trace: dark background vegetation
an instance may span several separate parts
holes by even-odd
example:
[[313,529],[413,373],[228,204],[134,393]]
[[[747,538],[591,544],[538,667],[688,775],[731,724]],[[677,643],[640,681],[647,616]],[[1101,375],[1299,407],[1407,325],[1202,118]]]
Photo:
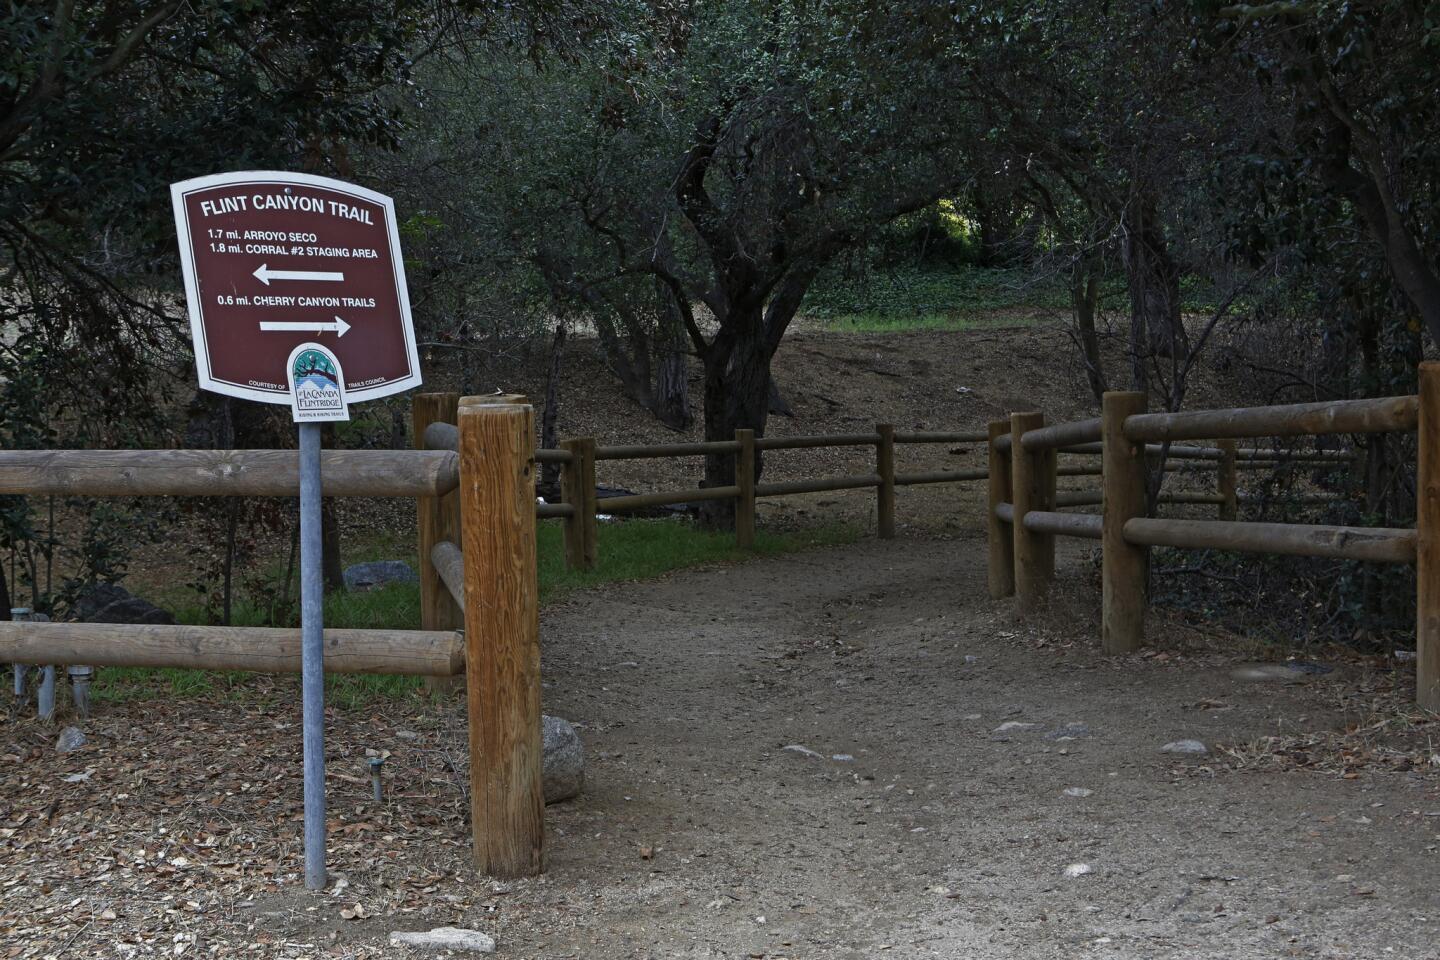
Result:
[[[232,168],[294,168],[360,181],[397,197],[419,335],[428,360],[453,366],[465,390],[488,391],[523,357],[563,364],[568,342],[592,340],[641,416],[685,431],[698,408],[703,436],[719,440],[787,411],[785,383],[771,379],[771,361],[798,315],[846,329],[895,330],[968,323],[1038,304],[1068,311],[1071,345],[1095,397],[1110,388],[1147,390],[1153,408],[1182,409],[1198,376],[1219,371],[1253,386],[1237,405],[1412,393],[1416,365],[1440,334],[1440,5],[1431,2],[1036,0],[966,4],[833,2],[418,2],[57,2],[0,8],[0,442],[6,447],[288,446],[289,428],[263,408],[194,394],[166,188],[171,181]],[[164,534],[182,508],[211,545],[195,562],[194,589],[217,619],[228,619],[237,586],[289,617],[289,569],[255,564],[256,544],[291,537],[290,506],[234,501],[171,507],[3,499],[0,609],[21,585],[38,607],[61,614],[86,583],[122,579],[134,544]],[[1208,615],[1264,609],[1329,635],[1370,643],[1407,630],[1405,572],[1192,555],[1158,564],[1156,594]],[[1328,521],[1401,526],[1413,520],[1413,452],[1406,437],[1360,438],[1357,469],[1298,478],[1351,496],[1328,511]],[[329,440],[342,446],[405,444],[404,406],[382,404]],[[729,484],[734,464],[717,456],[704,465],[704,483]],[[692,403],[689,363],[700,365],[698,403]]]

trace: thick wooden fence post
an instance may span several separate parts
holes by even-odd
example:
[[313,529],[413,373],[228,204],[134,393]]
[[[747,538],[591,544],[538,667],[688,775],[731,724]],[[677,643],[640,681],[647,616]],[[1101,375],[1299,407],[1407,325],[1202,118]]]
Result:
[[[560,448],[571,454],[571,459],[562,465],[560,481],[563,501],[572,507],[573,512],[565,520],[563,531],[566,567],[570,569],[593,570],[594,550],[589,547],[588,540],[594,528],[593,453],[593,439],[590,443],[592,455],[587,464],[584,451],[584,440],[571,438],[560,442]],[[586,480],[587,466],[592,478],[588,494]]]
[[1028,511],[1050,511],[1054,504],[1056,455],[1053,450],[1029,452],[1023,449],[1021,438],[1024,433],[1042,427],[1046,419],[1041,411],[1011,414],[1011,469],[1013,516],[1011,527],[1013,545],[1015,593],[1019,610],[1023,613],[1033,610],[1047,594],[1054,570],[1054,535],[1035,533],[1024,528],[1023,518]]
[[890,424],[876,424],[875,428],[878,438],[876,453],[876,472],[881,480],[877,488],[877,520],[878,538],[883,539],[893,539],[895,535],[895,491],[894,426]]
[[1235,521],[1238,517],[1237,452],[1237,445],[1235,439],[1223,439],[1216,442],[1222,453],[1217,465],[1217,493],[1223,499],[1218,507],[1218,519],[1224,521]]
[[[459,544],[461,535],[459,493],[454,491],[442,497],[417,497],[418,558],[420,589],[420,625],[422,630],[457,630],[463,627],[464,615],[444,584],[431,559],[432,549],[437,542],[448,541]],[[425,393],[415,395],[412,400],[413,445],[418,449],[425,449],[424,430],[433,422],[456,423],[459,393]],[[448,693],[458,687],[459,677],[426,677],[422,682],[426,691],[432,694]]]
[[998,504],[1010,502],[1012,486],[1009,455],[996,449],[996,439],[1011,434],[1011,426],[1009,420],[999,420],[988,423],[987,533],[988,537],[988,581],[990,596],[996,600],[1015,594],[1013,535],[1009,525],[997,515]]
[[1422,362],[1419,369],[1419,415],[1417,429],[1417,534],[1416,557],[1417,590],[1416,625],[1417,659],[1417,703],[1427,710],[1440,711],[1440,363]]
[[1102,647],[1108,655],[1138,650],[1143,639],[1148,574],[1148,549],[1132,545],[1125,540],[1123,529],[1127,520],[1146,515],[1146,469],[1144,445],[1131,442],[1123,435],[1126,417],[1145,412],[1146,394],[1134,392],[1106,392],[1102,401],[1102,478],[1103,500],[1102,542]]
[[500,878],[538,874],[543,868],[543,794],[534,471],[534,413],[528,404],[463,402],[459,412],[461,499],[465,580],[466,679],[469,728],[471,805],[474,859],[478,870]]
[[736,484],[739,490],[735,512],[735,533],[737,547],[748,548],[754,545],[756,516],[755,477],[755,435],[753,429],[736,429],[734,439],[741,446],[736,456],[735,470]]

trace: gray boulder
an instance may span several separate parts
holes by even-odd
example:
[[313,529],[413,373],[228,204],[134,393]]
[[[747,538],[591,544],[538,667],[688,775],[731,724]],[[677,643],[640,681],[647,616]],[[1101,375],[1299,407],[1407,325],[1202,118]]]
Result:
[[79,597],[72,611],[75,621],[92,623],[139,624],[175,624],[174,616],[167,611],[141,598],[135,596],[118,584],[101,584],[90,585]]
[[393,583],[418,582],[418,576],[408,563],[391,560],[362,563],[349,566],[342,572],[347,590],[363,591]]
[[580,737],[572,725],[563,719],[546,715],[542,717],[543,759],[543,790],[545,803],[550,804],[571,798],[580,794],[584,781],[584,753]]

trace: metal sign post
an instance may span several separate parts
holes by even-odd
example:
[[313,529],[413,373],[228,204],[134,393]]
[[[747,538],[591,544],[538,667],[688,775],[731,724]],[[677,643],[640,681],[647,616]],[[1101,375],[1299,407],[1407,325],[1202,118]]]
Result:
[[386,396],[420,385],[421,378],[392,200],[374,191],[327,178],[283,172],[250,171],[197,178],[172,185],[171,190],[200,389],[261,402],[290,405],[299,431],[305,884],[314,891],[326,885],[321,423],[348,419],[348,404]]
[[323,889],[326,884],[324,737],[323,588],[323,554],[320,453],[322,426],[318,423],[300,423],[299,427],[300,479],[303,767],[304,771],[304,851],[306,888],[313,890]]

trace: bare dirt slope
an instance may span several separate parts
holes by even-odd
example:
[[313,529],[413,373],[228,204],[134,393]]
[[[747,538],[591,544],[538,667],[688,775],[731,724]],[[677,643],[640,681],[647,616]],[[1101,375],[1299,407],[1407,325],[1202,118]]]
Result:
[[[270,957],[395,956],[386,932],[458,923],[494,933],[506,958],[1074,958],[1435,958],[1440,897],[1433,883],[1440,818],[1437,767],[1288,770],[1221,752],[1263,736],[1338,729],[1348,691],[1407,680],[1343,668],[1299,685],[1233,680],[1234,655],[1215,654],[1163,620],[1154,625],[1156,655],[1105,659],[1096,650],[1089,566],[1071,551],[1061,556],[1074,599],[1040,622],[1015,623],[1009,604],[984,597],[983,542],[966,532],[957,537],[869,542],[574,594],[542,617],[546,709],[580,723],[590,759],[586,794],[548,810],[549,872],[543,878],[493,885],[467,869],[461,704],[341,713],[331,722],[332,847],[343,890],[314,898],[298,891],[298,712],[287,687],[234,699],[111,707],[92,727],[92,746],[58,758],[33,720],[5,726],[0,799],[0,956],[141,956],[177,953]],[[390,750],[391,799],[373,810],[360,769],[364,747]],[[1204,740],[1214,752],[1197,760],[1165,756],[1159,746],[1184,736]],[[1066,878],[1065,867],[1084,863],[1089,875]]]

